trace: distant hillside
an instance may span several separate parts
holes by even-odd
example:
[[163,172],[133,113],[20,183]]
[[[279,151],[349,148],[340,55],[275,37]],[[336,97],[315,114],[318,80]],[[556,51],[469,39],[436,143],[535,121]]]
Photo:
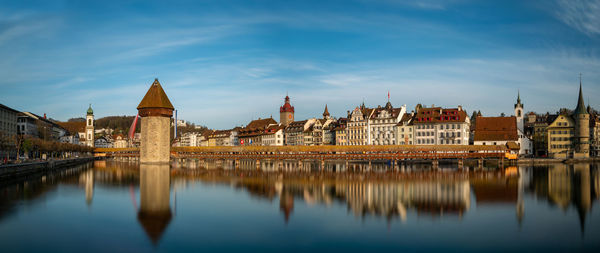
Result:
[[[96,120],[96,124],[95,128],[98,129],[105,128],[109,128],[115,130],[115,133],[127,133],[135,117],[136,116],[107,116],[109,117],[100,118]],[[140,132],[140,122],[139,120],[136,128],[136,132]]]
[[[102,118],[96,119],[95,126],[96,129],[108,128],[113,129],[117,133],[128,133],[130,127],[135,117],[136,116],[109,116]],[[188,127],[178,127],[178,135],[188,132],[201,132],[207,129],[206,127],[202,126],[198,129],[196,129],[194,123],[188,123]],[[67,121],[70,122],[85,122],[85,118],[72,118]],[[136,128],[136,132],[140,132],[141,120],[139,120]]]

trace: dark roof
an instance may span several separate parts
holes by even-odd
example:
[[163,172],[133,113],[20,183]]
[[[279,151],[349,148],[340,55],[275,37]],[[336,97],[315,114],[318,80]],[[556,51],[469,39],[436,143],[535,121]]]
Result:
[[138,106],[137,109],[150,108],[161,108],[174,109],[174,108],[170,101],[159,82],[156,78]]
[[325,109],[323,115],[325,117],[330,116],[330,113],[328,111],[327,105],[326,103]]
[[477,117],[476,120],[477,124],[475,130],[474,141],[517,141],[518,139],[516,117],[512,116],[513,117]]
[[402,117],[398,124],[396,124],[401,126],[404,125],[408,125],[412,124],[411,118],[412,119],[413,117],[414,116],[408,113],[405,113]]
[[580,83],[579,92],[578,103],[577,101],[577,106],[574,112],[574,115],[583,114],[588,114],[587,110],[586,109],[582,93],[582,89],[581,82]]
[[272,124],[277,124],[277,122],[272,118],[268,118],[264,119],[260,119],[251,121],[246,127],[246,128],[251,129],[261,128],[265,128]]
[[371,119],[372,118],[376,118],[381,113],[384,111],[388,111],[390,114],[392,118],[397,118],[400,113],[402,110],[402,108],[392,108],[388,106],[384,107],[380,107],[375,109],[372,110],[374,110],[371,116],[370,114]]
[[9,107],[2,104],[0,104],[0,108],[3,108],[7,110],[12,111],[16,113],[18,113],[20,112],[14,109]]

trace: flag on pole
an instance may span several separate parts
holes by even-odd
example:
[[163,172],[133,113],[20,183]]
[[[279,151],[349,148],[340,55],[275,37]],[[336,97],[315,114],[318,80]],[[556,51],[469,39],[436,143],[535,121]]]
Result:
[[388,90],[388,102],[390,99],[390,92]]
[[133,120],[131,127],[130,125],[130,129],[128,135],[131,140],[133,140],[134,135],[136,127],[137,127],[137,123],[139,115],[139,114],[135,116],[134,121]]

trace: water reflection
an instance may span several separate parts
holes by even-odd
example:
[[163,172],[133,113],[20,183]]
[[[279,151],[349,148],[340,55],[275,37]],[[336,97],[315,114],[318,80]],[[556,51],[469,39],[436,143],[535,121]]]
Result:
[[551,205],[556,205],[565,212],[570,208],[574,208],[577,212],[579,219],[581,231],[584,232],[585,228],[586,218],[592,207],[593,202],[597,201],[600,196],[600,185],[598,184],[600,177],[597,165],[583,164],[566,165],[564,164],[551,165],[553,166],[542,167],[531,170],[532,176],[532,181],[527,190],[542,199],[546,199]]
[[[600,174],[597,164],[557,164],[546,166],[473,169],[467,165],[462,169],[442,164],[436,170],[425,164],[392,164],[388,162],[304,161],[268,161],[242,160],[202,161],[198,160],[168,165],[140,165],[134,162],[97,161],[92,164],[79,166],[60,172],[20,182],[0,184],[0,226],[16,214],[22,212],[22,206],[46,201],[50,194],[57,194],[60,185],[72,186],[77,190],[76,201],[90,210],[101,207],[99,203],[107,204],[107,199],[127,193],[134,210],[130,219],[146,241],[150,240],[155,247],[167,240],[164,234],[177,233],[193,233],[192,231],[182,232],[181,223],[191,222],[182,218],[175,219],[171,204],[172,189],[197,197],[210,186],[218,185],[221,193],[231,192],[229,188],[242,190],[245,194],[233,196],[233,202],[270,208],[264,201],[242,201],[250,196],[252,200],[267,200],[280,215],[273,217],[281,223],[274,223],[288,227],[296,220],[305,222],[302,216],[307,209],[318,210],[315,206],[345,209],[347,213],[337,211],[334,215],[355,217],[365,222],[375,222],[368,217],[383,218],[389,223],[395,220],[409,225],[417,234],[421,228],[410,221],[420,218],[442,221],[435,226],[441,226],[449,221],[457,221],[462,224],[469,223],[467,216],[473,214],[494,213],[488,217],[500,217],[502,213],[510,212],[508,219],[523,227],[541,225],[525,221],[551,217],[547,224],[554,224],[564,230],[573,229],[563,224],[571,221],[578,225],[582,236],[586,231],[586,225],[592,228],[599,225],[597,220],[590,220],[590,213],[600,197]],[[232,217],[222,217],[223,226],[236,226],[225,222]],[[506,218],[497,218],[496,225],[507,222]],[[193,215],[211,215],[198,209]],[[193,205],[187,203],[182,210],[186,212]],[[247,216],[234,211],[228,215]],[[203,206],[214,206],[213,203],[202,203]],[[106,189],[122,189],[119,191],[106,191]],[[95,197],[105,200],[93,202]],[[109,216],[120,214],[102,213]],[[564,214],[573,211],[573,216]],[[557,216],[554,210],[561,210]],[[472,223],[468,226],[482,226]],[[67,198],[72,195],[57,196]]]
[[[432,169],[422,164],[412,164],[398,165],[395,171],[390,169],[393,165],[386,163],[354,163],[340,162],[322,163],[318,161],[250,161],[238,162],[239,166],[236,170],[234,161],[203,161],[198,163],[203,166],[188,168],[181,166],[174,171],[175,180],[198,180],[203,182],[218,183],[244,189],[252,196],[271,200],[279,197],[279,207],[286,224],[292,216],[295,201],[302,201],[309,205],[321,204],[327,206],[337,201],[345,204],[350,212],[357,217],[376,216],[391,219],[397,217],[402,221],[406,221],[408,212],[413,211],[418,215],[425,214],[430,217],[455,216],[460,217],[471,209],[472,200],[480,207],[502,205],[512,205],[517,223],[522,224],[526,212],[524,202],[524,194],[533,194],[538,198],[546,198],[550,205],[559,205],[564,211],[573,206],[579,215],[581,229],[584,230],[586,215],[591,209],[593,202],[598,199],[600,177],[596,165],[584,164],[557,164],[541,167],[510,167],[503,169],[464,170],[452,169]],[[229,163],[232,167],[220,167]]]
[[157,243],[163,233],[171,221],[172,216],[170,206],[170,169],[168,164],[140,164],[140,207],[138,213],[138,220],[153,243]]

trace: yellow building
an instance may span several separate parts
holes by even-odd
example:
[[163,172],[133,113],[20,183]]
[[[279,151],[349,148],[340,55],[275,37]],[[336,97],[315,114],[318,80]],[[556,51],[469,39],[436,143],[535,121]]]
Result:
[[573,140],[575,124],[573,118],[565,113],[561,113],[547,128],[548,147],[547,148],[549,156],[557,158],[567,158],[569,153],[573,152]]
[[558,158],[584,158],[589,157],[590,149],[590,120],[588,111],[586,110],[582,93],[582,87],[580,82],[578,102],[575,110],[572,114],[563,110],[555,120],[547,127],[548,145],[548,152],[551,157]]

